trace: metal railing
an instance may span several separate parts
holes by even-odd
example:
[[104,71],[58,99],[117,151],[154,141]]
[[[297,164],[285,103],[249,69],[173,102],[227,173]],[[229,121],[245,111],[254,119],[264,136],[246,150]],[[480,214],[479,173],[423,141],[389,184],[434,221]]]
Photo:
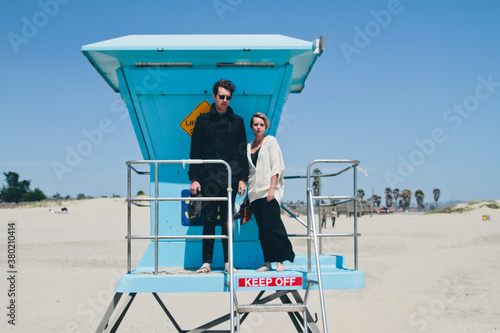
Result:
[[[234,313],[235,303],[234,276],[233,247],[233,221],[232,206],[231,169],[228,163],[222,160],[140,160],[127,162],[127,208],[128,212],[127,225],[127,271],[131,273],[131,240],[136,239],[147,239],[154,240],[154,275],[158,275],[158,241],[164,239],[228,239],[228,254],[230,301],[230,322],[231,332],[234,332],[235,322]],[[358,270],[358,245],[357,238],[362,235],[358,233],[357,220],[357,202],[361,200],[357,194],[357,167],[360,162],[355,160],[319,159],[311,162],[308,166],[306,176],[299,176],[285,177],[286,179],[307,178],[307,223],[302,221],[286,208],[282,206],[284,210],[293,215],[307,230],[306,235],[289,235],[297,237],[307,237],[308,274],[311,272],[312,251],[311,247],[314,246],[317,275],[317,281],[308,280],[308,292],[311,284],[318,284],[319,289],[324,332],[328,332],[319,254],[321,253],[317,240],[326,237],[354,237],[354,262],[355,270]],[[187,201],[187,199],[191,201],[228,201],[227,215],[228,235],[195,235],[167,236],[159,235],[159,203],[166,201]],[[213,164],[224,164],[227,170],[228,180],[227,197],[159,197],[159,165],[165,164]],[[332,200],[345,200],[344,202],[354,201],[354,233],[338,233],[318,234],[316,225],[313,201]],[[352,196],[332,196],[314,195],[313,190],[310,185],[311,177],[334,177],[353,169],[354,176],[353,181],[354,187]],[[149,208],[154,201],[154,235],[131,235],[132,226],[131,209],[132,205]],[[151,171],[139,171],[133,165],[149,165],[150,169],[154,166],[154,196],[147,198],[136,197],[132,199],[131,190],[132,171],[140,175],[150,175]],[[324,175],[319,174],[311,175],[312,166],[318,163],[347,163],[351,165],[336,173]],[[150,202],[144,205],[140,202]],[[319,210],[321,205],[317,204]]]
[[[289,210],[282,205],[282,208],[290,214],[301,224],[306,227],[307,235],[289,235],[296,237],[306,237],[307,241],[308,273],[311,273],[311,267],[312,255],[311,247],[314,246],[314,254],[316,263],[317,277],[317,281],[308,281],[308,288],[307,292],[309,292],[310,283],[318,284],[323,322],[323,331],[328,332],[327,326],[326,313],[323,289],[321,270],[319,255],[321,254],[322,250],[319,240],[326,237],[354,237],[354,269],[358,270],[358,245],[357,238],[362,235],[358,233],[357,218],[357,202],[362,199],[357,195],[357,168],[360,162],[355,160],[335,159],[319,159],[311,162],[308,166],[306,176],[289,176],[284,179],[290,179],[307,178],[306,190],[307,198],[307,223],[305,223]],[[331,233],[325,234],[317,232],[314,210],[314,200],[318,201],[318,216],[321,217],[321,200],[344,200],[342,203],[354,201],[354,229],[353,233]],[[311,177],[334,177],[342,174],[352,169],[354,174],[353,183],[353,196],[334,196],[314,195],[311,185]],[[311,175],[311,169],[313,165],[319,163],[346,163],[350,165],[338,172],[324,175],[320,174]]]
[[[357,202],[361,201],[361,197],[357,196],[357,169],[360,162],[356,160],[338,159],[319,159],[311,162],[308,166],[306,175],[302,176],[285,176],[284,179],[296,179],[307,178],[306,195],[309,196],[309,190],[312,190],[310,183],[310,177],[316,178],[333,177],[338,176],[351,170],[353,170],[353,196],[325,195],[313,195],[313,191],[311,192],[312,200],[317,200],[318,215],[321,219],[321,200],[344,200],[334,204],[335,205],[343,204],[352,201],[354,204],[354,229],[353,233],[317,233],[316,237],[320,238],[331,238],[354,237],[354,269],[358,270],[358,249],[357,238],[362,235],[358,232],[357,215]],[[313,165],[318,163],[331,163],[350,164],[349,166],[335,173],[327,174],[317,174],[311,175],[311,169]],[[310,219],[315,216],[308,217],[307,223],[298,218],[297,216],[282,204],[280,207],[292,216],[296,220],[306,228],[309,233],[304,235],[298,234],[290,234],[289,237],[306,237],[310,240],[313,229],[310,224]],[[313,210],[314,205],[307,202],[307,209]],[[311,258],[310,246],[308,249],[308,257]],[[319,252],[320,254],[322,252],[321,243],[320,241]],[[308,265],[310,268],[310,261]]]
[[[234,282],[233,243],[233,224],[232,189],[231,185],[232,173],[230,165],[223,160],[209,160],[189,159],[187,160],[144,160],[130,161],[126,163],[127,167],[127,234],[125,238],[127,239],[127,272],[131,273],[131,241],[134,239],[147,239],[154,240],[154,275],[158,275],[158,242],[162,239],[228,239],[228,266],[230,297],[230,318],[231,332],[234,332]],[[227,225],[228,235],[197,235],[165,236],[159,235],[159,225],[158,221],[159,213],[159,203],[165,201],[187,201],[192,201],[227,201]],[[226,167],[228,184],[227,191],[227,197],[159,197],[159,165],[164,165],[166,164],[182,164],[183,168],[187,164],[222,164]],[[132,171],[140,175],[150,175],[150,172],[138,170],[132,166],[146,164],[150,166],[154,165],[154,196],[149,198],[132,198],[131,193],[131,175]],[[154,204],[154,235],[131,235],[132,226],[131,209],[132,204],[143,207],[149,207],[152,201]],[[139,202],[150,202],[148,206]]]

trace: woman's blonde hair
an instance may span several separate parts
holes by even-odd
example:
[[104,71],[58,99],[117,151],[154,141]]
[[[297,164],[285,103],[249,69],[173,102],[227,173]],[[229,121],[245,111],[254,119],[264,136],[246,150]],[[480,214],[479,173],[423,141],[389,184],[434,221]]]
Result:
[[266,128],[267,130],[269,127],[269,121],[265,114],[258,112],[252,116],[250,126],[253,126],[254,120],[255,117],[259,118],[263,120]]

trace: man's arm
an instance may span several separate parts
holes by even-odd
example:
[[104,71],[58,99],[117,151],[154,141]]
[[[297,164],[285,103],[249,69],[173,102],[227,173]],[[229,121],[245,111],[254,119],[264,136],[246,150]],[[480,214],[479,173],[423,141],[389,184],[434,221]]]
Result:
[[[199,121],[198,117],[194,126],[191,138],[190,159],[201,159],[202,157],[203,142],[202,141],[202,127]],[[194,181],[198,182],[201,176],[201,169],[202,165],[196,164],[190,164],[189,167],[189,173],[188,171],[189,178],[192,182]]]

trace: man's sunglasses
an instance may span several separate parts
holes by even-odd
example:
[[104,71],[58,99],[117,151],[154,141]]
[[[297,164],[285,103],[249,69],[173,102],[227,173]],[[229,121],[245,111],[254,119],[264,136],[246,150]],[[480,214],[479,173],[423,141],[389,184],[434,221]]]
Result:
[[232,99],[232,96],[218,95],[219,99],[223,100],[225,99],[229,100],[228,101]]

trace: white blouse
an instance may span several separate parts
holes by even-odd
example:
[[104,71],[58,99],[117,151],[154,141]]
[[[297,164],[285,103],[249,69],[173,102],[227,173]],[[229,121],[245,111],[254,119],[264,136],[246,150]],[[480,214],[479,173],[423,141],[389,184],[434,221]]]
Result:
[[280,148],[275,137],[271,136],[266,136],[263,140],[262,146],[260,148],[257,161],[257,169],[254,165],[251,158],[251,146],[253,141],[247,145],[247,156],[249,165],[248,192],[249,201],[252,202],[258,199],[267,197],[268,191],[270,187],[272,175],[273,176],[277,174],[278,176],[275,189],[275,198],[280,204],[282,199],[284,191],[284,175],[285,167]]

